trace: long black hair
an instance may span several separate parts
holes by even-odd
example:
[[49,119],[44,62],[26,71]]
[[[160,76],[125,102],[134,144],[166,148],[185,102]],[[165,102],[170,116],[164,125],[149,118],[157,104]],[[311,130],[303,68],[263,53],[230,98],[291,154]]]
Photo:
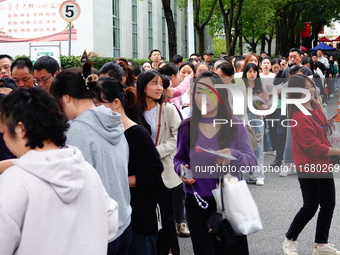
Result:
[[119,99],[121,103],[128,118],[129,118],[135,122],[140,125],[145,126],[143,115],[142,111],[140,109],[138,104],[136,104],[137,99],[136,92],[134,87],[127,87],[116,79],[109,77],[102,77],[97,81],[97,85],[95,91],[96,99],[100,102],[112,102],[116,99]]
[[[155,77],[158,76],[162,78],[163,79],[162,75],[157,71],[153,70],[149,70],[149,71],[142,72],[139,76],[137,80],[137,101],[139,104],[143,112],[146,111],[147,107],[146,96],[145,92],[145,88],[150,81]],[[165,102],[164,101],[164,95],[162,95],[160,99],[156,100],[156,102],[161,103]]]
[[[211,80],[215,84],[224,84],[220,78],[216,73],[209,71],[205,71],[195,80],[194,84],[192,96],[192,114],[191,118],[182,123],[189,126],[188,130],[190,130],[190,148],[193,149],[193,148],[198,136],[198,125],[201,120],[202,116],[201,112],[197,105],[195,101],[195,97],[197,86],[197,84],[200,84],[201,80],[207,78]],[[228,99],[228,91],[224,88],[222,89],[216,89],[221,100],[221,101],[218,105],[218,111],[216,115],[216,119],[223,119],[228,120],[228,123],[233,119],[232,112]],[[218,141],[220,148],[225,148],[232,141],[236,139],[237,135],[237,130],[235,125],[231,126],[230,124],[221,125],[220,131],[219,129],[218,134]]]
[[247,72],[252,69],[257,73],[257,76],[255,80],[255,85],[253,89],[253,94],[260,93],[264,92],[263,91],[263,88],[259,73],[259,68],[256,64],[252,63],[247,63],[244,68],[242,78],[245,84],[246,88],[249,88],[248,80],[247,76]]

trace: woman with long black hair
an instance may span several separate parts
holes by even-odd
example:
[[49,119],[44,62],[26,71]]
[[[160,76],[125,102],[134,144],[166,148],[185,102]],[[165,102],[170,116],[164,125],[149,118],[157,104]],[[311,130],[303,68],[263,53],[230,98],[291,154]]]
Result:
[[[210,167],[220,164],[229,165],[236,170],[230,173],[241,180],[240,166],[254,166],[257,164],[255,156],[252,150],[246,127],[239,125],[229,125],[232,121],[240,123],[240,119],[233,116],[228,101],[228,94],[226,89],[215,89],[215,85],[223,83],[217,74],[210,71],[206,71],[194,82],[192,104],[193,109],[191,117],[182,123],[179,129],[177,145],[177,152],[174,159],[176,172],[181,176],[181,167],[183,165],[191,169],[193,173],[193,179],[181,179],[185,184],[185,189],[187,193],[186,204],[189,228],[191,232],[191,238],[195,255],[218,254],[249,255],[247,240],[246,236],[237,236],[235,245],[227,248],[220,245],[208,232],[207,222],[211,213],[216,210],[216,203],[212,194],[212,190],[216,188],[218,177],[207,172],[199,172],[195,170]],[[213,157],[210,153],[196,151],[197,146],[208,148],[230,155],[237,159],[232,161],[218,157]],[[221,125],[214,125],[213,119],[226,119],[229,124]],[[206,107],[202,105],[202,101],[203,95],[206,95]]]

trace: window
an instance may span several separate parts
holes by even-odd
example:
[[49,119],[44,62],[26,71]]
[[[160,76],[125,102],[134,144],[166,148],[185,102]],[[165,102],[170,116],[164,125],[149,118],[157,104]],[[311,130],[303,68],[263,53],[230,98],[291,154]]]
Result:
[[152,16],[152,0],[148,0],[148,35],[149,47],[149,51],[153,50],[153,34],[152,23],[153,25]]
[[119,9],[119,0],[113,0],[112,4],[113,6],[113,46],[113,56],[115,57],[119,57],[120,55],[120,28]]
[[132,14],[132,57],[134,58],[138,58],[138,30],[137,19],[138,21],[137,14],[137,0],[132,0],[132,4],[131,8]]
[[162,52],[162,54],[164,57],[167,56],[167,44],[166,40],[167,36],[166,29],[166,21],[164,13],[164,9],[162,9],[162,49],[163,47]]
[[[184,54],[185,56],[189,56],[188,47],[188,25],[187,18],[184,23],[185,23],[185,31],[184,35],[185,33],[184,40]],[[187,8],[186,6],[184,13],[188,13]]]

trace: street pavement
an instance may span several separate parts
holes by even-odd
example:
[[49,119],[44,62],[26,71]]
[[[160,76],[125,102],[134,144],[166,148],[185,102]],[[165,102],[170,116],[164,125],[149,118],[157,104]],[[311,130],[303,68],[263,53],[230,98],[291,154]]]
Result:
[[[285,177],[279,177],[279,173],[270,172],[265,175],[265,186],[248,185],[258,207],[261,217],[263,225],[263,230],[248,237],[249,250],[251,255],[278,255],[283,254],[281,247],[287,231],[295,215],[302,205],[302,198],[298,180],[296,174]],[[340,249],[340,174],[335,174],[335,183],[337,195],[337,204],[335,210],[329,236],[329,243],[333,243],[338,250]],[[299,244],[298,249],[299,255],[311,255],[313,250],[316,221],[316,215],[307,225],[297,240]],[[181,251],[181,255],[193,255],[192,245],[190,238],[179,238]],[[338,92],[328,103],[327,108],[328,116],[331,116],[337,112],[337,107],[340,93]],[[265,164],[268,165],[275,159],[271,152],[265,155]],[[340,128],[340,123],[336,123],[337,127]]]

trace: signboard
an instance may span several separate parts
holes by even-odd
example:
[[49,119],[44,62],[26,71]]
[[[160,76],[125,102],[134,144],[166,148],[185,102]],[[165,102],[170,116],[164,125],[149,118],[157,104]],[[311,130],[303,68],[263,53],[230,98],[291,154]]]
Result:
[[68,22],[72,22],[79,18],[80,12],[80,6],[74,1],[65,1],[60,5],[59,12],[62,18],[63,19]]
[[60,66],[60,56],[61,54],[60,45],[30,45],[30,58],[33,63],[40,57],[43,56],[49,56],[55,59],[59,64]]
[[[64,41],[68,41],[68,24],[58,15],[59,9],[62,3],[62,0],[0,0],[0,42],[21,42]],[[72,40],[76,40],[76,29],[72,29]]]

